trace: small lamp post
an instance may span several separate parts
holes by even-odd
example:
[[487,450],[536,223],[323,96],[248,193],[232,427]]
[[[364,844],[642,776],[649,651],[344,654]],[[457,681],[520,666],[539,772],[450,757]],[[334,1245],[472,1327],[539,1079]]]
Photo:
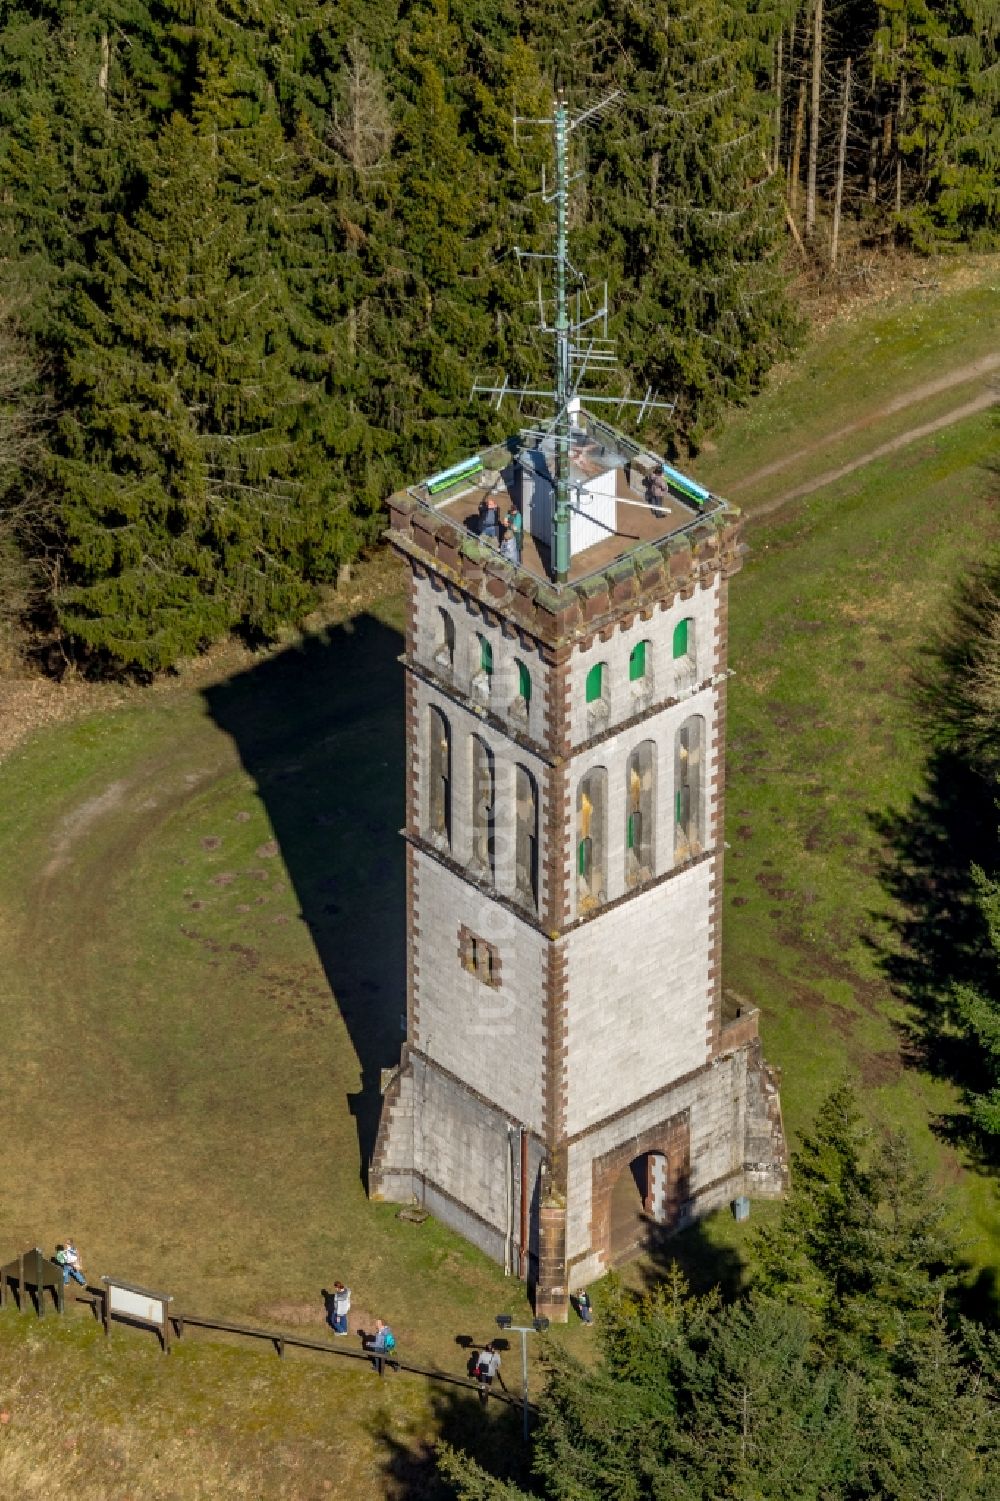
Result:
[[519,1333],[521,1337],[523,1401],[523,1438],[527,1443],[529,1431],[527,1337],[529,1333],[542,1333],[548,1329],[550,1321],[545,1317],[535,1317],[530,1326],[514,1326],[511,1315],[496,1315],[496,1324],[502,1331]]

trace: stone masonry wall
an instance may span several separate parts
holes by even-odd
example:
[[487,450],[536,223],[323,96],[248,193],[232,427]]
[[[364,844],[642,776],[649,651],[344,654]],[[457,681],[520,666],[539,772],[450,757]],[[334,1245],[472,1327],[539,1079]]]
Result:
[[704,1064],[708,1057],[711,1017],[709,1001],[709,900],[712,860],[710,856],[575,929],[564,941],[568,960],[566,1131],[571,1136]]
[[[569,659],[572,678],[570,741],[575,750],[596,732],[613,727],[643,711],[645,694],[654,702],[687,695],[691,688],[711,677],[715,669],[718,604],[721,584],[717,572],[706,581],[706,587],[693,587],[640,614],[628,612],[622,625],[605,629],[573,651]],[[604,663],[607,688],[607,718],[602,718],[600,709],[586,703],[586,679],[593,665]],[[682,619],[691,619],[694,651],[690,665],[685,658],[676,663],[672,655],[674,630]],[[632,651],[640,641],[646,641],[646,680],[629,680],[629,664]]]
[[[568,1152],[568,1192],[567,1251],[572,1289],[585,1285],[606,1271],[605,1247],[595,1243],[593,1216],[594,1166],[620,1149],[626,1162],[643,1150],[653,1149],[642,1140],[646,1133],[683,1115],[687,1120],[689,1138],[686,1195],[682,1207],[682,1223],[722,1204],[743,1191],[745,1178],[748,1048],[744,1046],[671,1086],[602,1122],[597,1128],[569,1141]],[[614,1161],[615,1177],[623,1168]]]
[[[386,1099],[396,1111],[372,1186],[378,1197],[397,1202],[415,1199],[498,1261],[503,1263],[508,1232],[515,1251],[520,1241],[521,1201],[519,1133],[502,1110],[409,1048],[399,1077]],[[544,1147],[535,1136],[528,1138],[528,1167],[525,1183],[530,1211],[528,1253],[533,1257],[537,1250],[537,1186]]]
[[[540,1134],[543,1128],[544,1022],[542,999],[548,941],[541,933],[442,866],[436,858],[418,851],[416,860],[413,946],[415,959],[413,1046],[495,1102],[496,1108]],[[463,966],[459,952],[459,929],[463,925],[496,946],[499,958],[498,985],[489,985]]]

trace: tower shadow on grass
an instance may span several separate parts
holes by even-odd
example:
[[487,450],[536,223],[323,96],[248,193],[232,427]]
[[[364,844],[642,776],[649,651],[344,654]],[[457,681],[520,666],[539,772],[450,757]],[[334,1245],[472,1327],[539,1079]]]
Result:
[[344,1019],[361,1068],[361,1089],[348,1100],[357,1125],[361,1175],[364,1185],[379,1123],[381,1070],[398,1061],[405,1002],[405,937],[404,866],[398,831],[403,821],[404,756],[401,634],[372,615],[363,615],[316,635],[205,691],[210,716],[232,739],[264,805],[305,922]]

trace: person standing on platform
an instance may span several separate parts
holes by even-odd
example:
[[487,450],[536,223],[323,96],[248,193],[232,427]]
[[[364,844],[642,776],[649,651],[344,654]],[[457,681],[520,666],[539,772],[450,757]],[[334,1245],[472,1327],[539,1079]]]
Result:
[[479,507],[480,529],[481,534],[485,540],[495,546],[499,545],[500,533],[500,518],[496,500],[493,495],[488,495]]
[[523,553],[523,517],[517,506],[511,508],[506,520],[507,525],[513,533],[517,551],[516,562],[520,564]]

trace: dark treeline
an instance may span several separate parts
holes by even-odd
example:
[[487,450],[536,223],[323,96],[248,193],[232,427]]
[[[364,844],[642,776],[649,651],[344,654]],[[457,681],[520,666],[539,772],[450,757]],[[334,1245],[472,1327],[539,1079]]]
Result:
[[[156,671],[234,629],[263,637],[304,615],[320,586],[377,534],[380,502],[397,483],[459,458],[510,423],[468,397],[476,373],[537,377],[547,351],[528,335],[536,293],[511,250],[543,244],[546,212],[535,192],[548,146],[542,131],[514,136],[511,113],[548,114],[556,78],[579,107],[618,87],[623,100],[575,139],[580,167],[572,208],[573,257],[596,282],[608,280],[626,376],[677,400],[672,421],[653,435],[667,445],[692,442],[724,401],[745,399],[796,337],[783,266],[790,226],[821,255],[829,241],[841,61],[853,50],[858,92],[850,113],[844,203],[872,223],[919,240],[984,236],[996,225],[993,7],[936,0],[894,8],[862,3],[824,16],[749,0],[682,0],[682,5],[499,0],[341,0],[10,0],[0,25],[0,624],[40,600],[64,636],[98,660]],[[784,180],[805,182],[806,210]]]

